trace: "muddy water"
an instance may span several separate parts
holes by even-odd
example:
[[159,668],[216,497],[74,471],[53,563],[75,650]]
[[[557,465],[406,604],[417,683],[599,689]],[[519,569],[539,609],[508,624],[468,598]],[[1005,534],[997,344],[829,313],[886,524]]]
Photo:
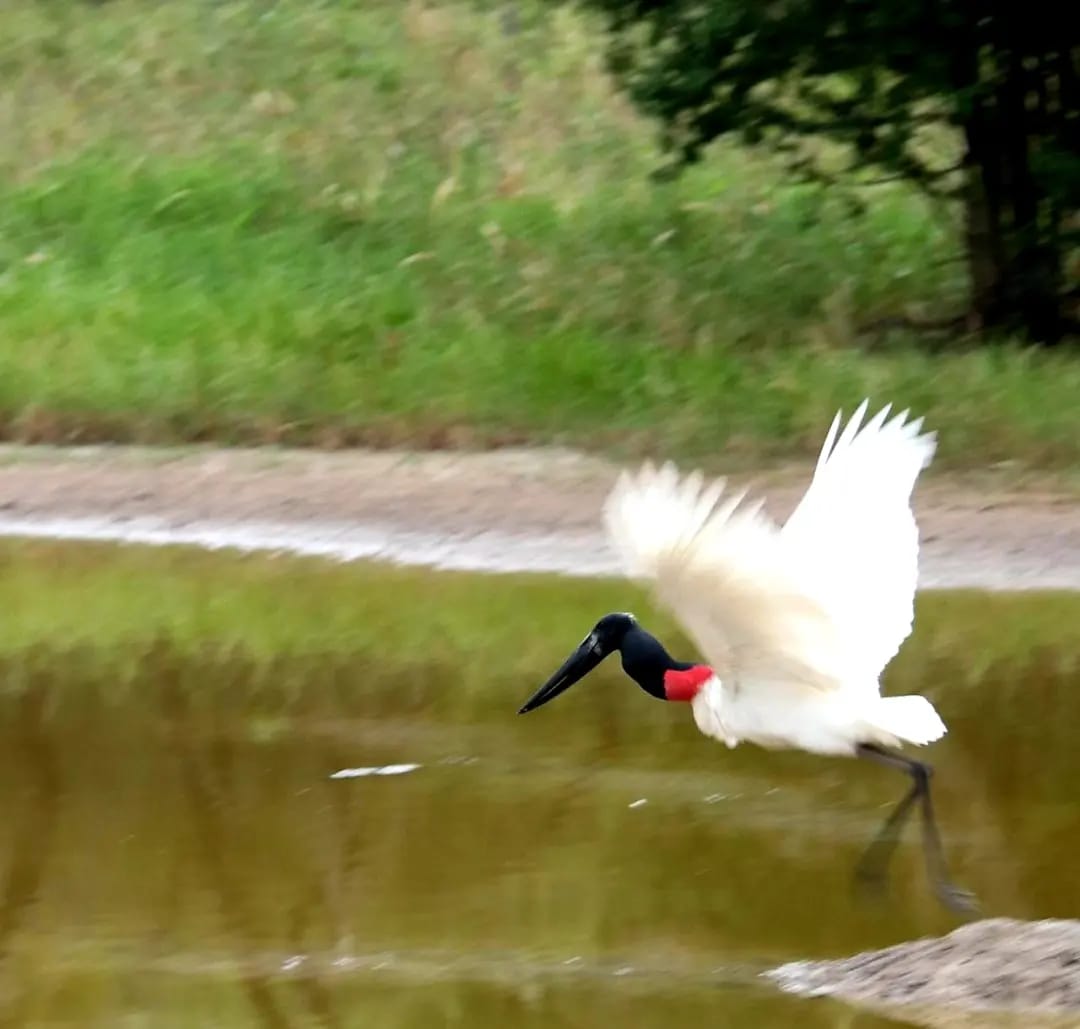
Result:
[[[560,598],[559,586],[520,587],[525,613],[502,602],[503,618],[547,637],[527,651],[533,679],[494,628],[484,580],[457,583],[455,620],[438,621],[439,582],[430,582],[431,611],[363,566],[325,571],[313,563],[275,566],[276,604],[260,610],[235,580],[264,583],[262,563],[19,544],[0,553],[0,566],[24,603],[5,593],[13,623],[0,648],[0,1024],[38,1026],[643,1026],[692,1025],[847,1027],[900,1025],[832,1003],[779,996],[756,973],[786,959],[840,955],[954,927],[929,895],[913,837],[895,861],[889,895],[872,901],[851,888],[852,864],[905,785],[886,771],[846,762],[723,748],[697,735],[685,709],[652,702],[609,670],[528,719],[513,714],[549,663],[575,642],[581,586],[562,594],[568,624],[540,609]],[[956,878],[979,893],[987,914],[1080,917],[1078,786],[1080,702],[1072,645],[1027,647],[1039,619],[1075,622],[1076,604],[1062,598],[997,600],[981,614],[1011,647],[987,659],[972,652],[971,599],[942,597],[920,609],[920,629],[889,682],[889,691],[926,690],[953,730],[934,751],[940,817]],[[433,633],[407,638],[365,632],[359,621],[377,591],[387,619],[435,621]],[[355,619],[358,627],[305,643],[283,627],[297,599],[321,623]]]

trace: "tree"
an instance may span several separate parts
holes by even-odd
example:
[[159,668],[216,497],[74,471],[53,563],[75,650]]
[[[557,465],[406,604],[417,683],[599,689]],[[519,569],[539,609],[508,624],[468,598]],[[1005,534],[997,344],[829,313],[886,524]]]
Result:
[[1021,332],[1047,345],[1058,342],[1069,328],[1066,264],[1080,240],[1080,12],[1069,2],[1042,0],[581,0],[604,15],[609,29],[608,65],[639,106],[660,121],[674,168],[699,159],[710,141],[732,133],[783,152],[800,175],[836,178],[811,141],[831,140],[830,162],[839,148],[855,176],[871,170],[910,181],[931,194],[963,203],[972,313],[982,327]]

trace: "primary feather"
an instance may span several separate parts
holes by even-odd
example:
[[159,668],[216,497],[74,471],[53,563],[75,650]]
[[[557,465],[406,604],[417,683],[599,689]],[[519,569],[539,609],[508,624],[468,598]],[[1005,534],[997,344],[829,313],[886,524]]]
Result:
[[707,484],[697,471],[684,477],[670,464],[621,475],[605,506],[606,527],[629,575],[652,581],[659,600],[675,614],[714,668],[719,682],[694,710],[701,728],[732,743],[744,738],[770,745],[848,753],[857,742],[928,742],[945,732],[939,718],[923,697],[880,699],[878,678],[912,628],[919,537],[909,502],[916,477],[932,458],[936,441],[903,413],[887,421],[888,406],[863,426],[865,400],[841,432],[839,414],[831,425],[806,494],[782,528],[742,495],[727,496],[724,479]]
[[808,490],[784,526],[782,536],[786,558],[798,571],[800,581],[837,627],[855,666],[854,673],[865,686],[875,682],[911,631],[918,570],[918,531],[910,501],[917,476],[931,461],[937,444],[934,433],[921,433],[922,419],[907,421],[907,410],[887,421],[888,405],[859,431],[868,404],[864,400],[834,444],[841,416],[834,419]]

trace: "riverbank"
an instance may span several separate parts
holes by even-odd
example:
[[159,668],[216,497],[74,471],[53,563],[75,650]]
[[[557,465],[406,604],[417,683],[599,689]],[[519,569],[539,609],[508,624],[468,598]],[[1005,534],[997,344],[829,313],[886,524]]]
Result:
[[[212,545],[321,554],[341,558],[370,557],[464,569],[609,574],[617,570],[602,534],[600,506],[618,471],[615,463],[566,449],[515,449],[480,453],[360,451],[326,453],[286,450],[158,449],[117,447],[55,448],[0,448],[0,533]],[[995,589],[1080,588],[1080,496],[1069,485],[1051,479],[960,476],[938,472],[919,482],[915,500],[922,538],[922,586]],[[731,479],[765,495],[767,510],[784,519],[809,482],[809,465],[789,465]]]

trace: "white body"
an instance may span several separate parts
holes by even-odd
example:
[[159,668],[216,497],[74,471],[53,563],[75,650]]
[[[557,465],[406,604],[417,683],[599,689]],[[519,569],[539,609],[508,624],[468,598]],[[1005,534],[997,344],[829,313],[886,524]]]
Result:
[[706,485],[698,472],[682,478],[672,465],[622,476],[604,506],[607,528],[629,575],[651,581],[659,598],[685,627],[716,674],[692,700],[695,720],[701,731],[734,746],[743,740],[772,748],[795,748],[823,754],[853,755],[858,744],[926,744],[945,734],[945,726],[930,703],[920,696],[881,698],[878,678],[912,628],[919,536],[909,501],[917,476],[933,457],[936,439],[903,413],[886,422],[888,406],[864,426],[865,400],[842,431],[838,414],[824,443],[809,489],[782,529],[762,513],[760,504],[743,504],[743,495],[725,497],[723,480]]

